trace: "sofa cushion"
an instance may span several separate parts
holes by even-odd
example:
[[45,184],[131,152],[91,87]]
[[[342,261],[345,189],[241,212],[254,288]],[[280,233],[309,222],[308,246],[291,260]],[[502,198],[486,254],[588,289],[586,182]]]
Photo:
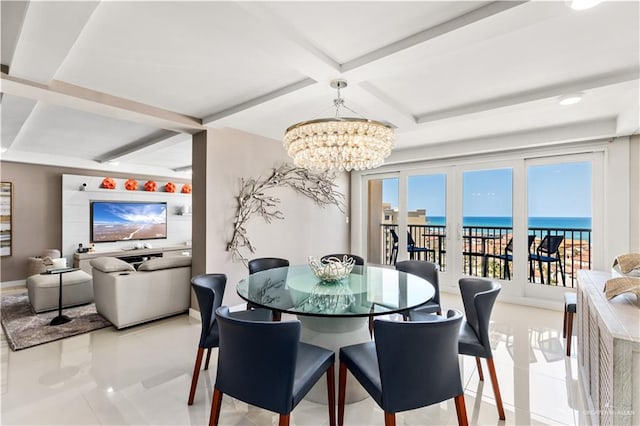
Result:
[[171,256],[167,257],[163,257],[151,259],[144,262],[138,267],[138,271],[153,271],[163,269],[175,268],[182,267],[191,266],[191,256]]
[[111,257],[99,257],[90,261],[90,265],[94,268],[106,273],[112,272],[127,271],[135,271],[135,268],[130,264],[124,261],[117,258]]

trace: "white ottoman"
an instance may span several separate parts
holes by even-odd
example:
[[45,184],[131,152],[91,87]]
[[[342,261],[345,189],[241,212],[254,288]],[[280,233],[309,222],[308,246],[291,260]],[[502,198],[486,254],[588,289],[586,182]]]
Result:
[[[60,275],[56,274],[38,274],[27,277],[27,287],[29,300],[35,312],[42,312],[58,308]],[[93,291],[92,276],[81,270],[62,274],[62,308],[93,302]]]

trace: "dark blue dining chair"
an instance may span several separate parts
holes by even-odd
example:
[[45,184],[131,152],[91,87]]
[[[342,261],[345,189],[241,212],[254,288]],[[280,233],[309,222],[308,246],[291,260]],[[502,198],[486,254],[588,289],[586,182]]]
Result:
[[259,322],[242,320],[230,316],[228,308],[223,306],[216,311],[220,332],[220,344],[216,380],[210,417],[210,426],[217,425],[221,409],[222,398],[225,394],[244,402],[279,414],[279,426],[289,425],[291,411],[326,372],[327,379],[329,420],[331,426],[335,426],[335,382],[334,371],[335,353],[327,349],[300,342],[301,325],[299,321],[271,322]]
[[[248,263],[249,274],[251,275],[266,270],[290,266],[289,260],[281,258],[271,257],[263,257],[261,258],[257,258],[251,259]],[[273,321],[281,321],[281,312],[274,310],[273,313]],[[254,309],[257,307],[251,303],[247,303],[247,309]],[[286,275],[284,277],[286,280]]]
[[[430,282],[436,290],[432,300],[414,309],[415,312],[427,314],[436,313],[441,316],[441,311],[439,285],[439,265],[433,262],[418,260],[409,260],[396,263],[396,269],[400,271],[418,276]],[[402,314],[406,319],[408,315],[408,311]]]
[[467,418],[460,373],[458,351],[458,333],[463,316],[459,311],[449,310],[446,318],[432,315],[430,321],[412,322],[387,321],[378,319],[374,321],[374,329],[375,341],[340,348],[338,415],[338,425],[342,426],[344,422],[346,379],[348,370],[383,410],[386,426],[395,425],[395,413],[423,407],[454,398],[459,425],[467,425]]
[[[204,369],[208,370],[212,349],[219,346],[219,335],[218,326],[215,315],[215,310],[221,306],[227,279],[226,274],[202,274],[191,279],[191,284],[197,299],[200,310],[201,322],[201,331],[188,401],[188,405],[193,405],[204,350],[208,349]],[[271,311],[263,309],[237,312],[233,315],[235,315],[250,319],[266,321],[271,320]]]
[[463,278],[458,280],[465,311],[465,320],[460,328],[459,345],[459,354],[475,356],[480,380],[484,380],[480,358],[485,358],[490,375],[500,420],[505,420],[505,416],[491,349],[489,337],[489,328],[491,313],[501,287],[499,283],[486,278]]

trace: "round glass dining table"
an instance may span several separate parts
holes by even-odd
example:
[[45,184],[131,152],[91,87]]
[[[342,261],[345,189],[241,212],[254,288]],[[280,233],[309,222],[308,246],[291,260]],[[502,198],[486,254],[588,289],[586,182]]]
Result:
[[[433,298],[435,290],[432,284],[426,280],[415,275],[380,266],[355,266],[348,277],[337,281],[323,281],[316,277],[309,265],[297,265],[287,267],[270,269],[250,275],[237,284],[237,293],[241,298],[257,306],[297,316],[301,323],[301,341],[321,346],[336,351],[336,364],[339,347],[370,341],[368,326],[369,317],[397,313],[420,306]],[[366,398],[366,392],[358,386],[348,386],[346,397],[346,402],[354,402]],[[313,401],[326,403],[326,392],[322,389],[321,380],[306,397]],[[348,381],[355,384],[355,380]]]

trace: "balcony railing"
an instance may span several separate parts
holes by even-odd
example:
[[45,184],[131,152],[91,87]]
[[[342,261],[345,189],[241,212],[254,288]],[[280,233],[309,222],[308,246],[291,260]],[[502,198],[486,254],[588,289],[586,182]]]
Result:
[[[592,269],[592,256],[591,251],[592,233],[591,229],[547,228],[529,228],[528,232],[533,239],[529,248],[528,269],[527,279],[531,282],[552,285],[563,285],[575,288],[578,269]],[[513,234],[511,227],[464,226],[463,231],[463,266],[465,274],[510,280],[513,276],[512,253],[507,248]],[[438,225],[409,225],[408,229],[417,247],[425,247],[430,250],[415,253],[414,257],[439,263],[442,272],[447,270],[446,227]],[[397,229],[397,225],[382,224],[382,254],[385,263],[392,264],[394,243],[389,229]],[[536,256],[538,247],[545,236],[563,236],[558,253],[544,254],[540,264]],[[560,261],[547,261],[556,258]]]

